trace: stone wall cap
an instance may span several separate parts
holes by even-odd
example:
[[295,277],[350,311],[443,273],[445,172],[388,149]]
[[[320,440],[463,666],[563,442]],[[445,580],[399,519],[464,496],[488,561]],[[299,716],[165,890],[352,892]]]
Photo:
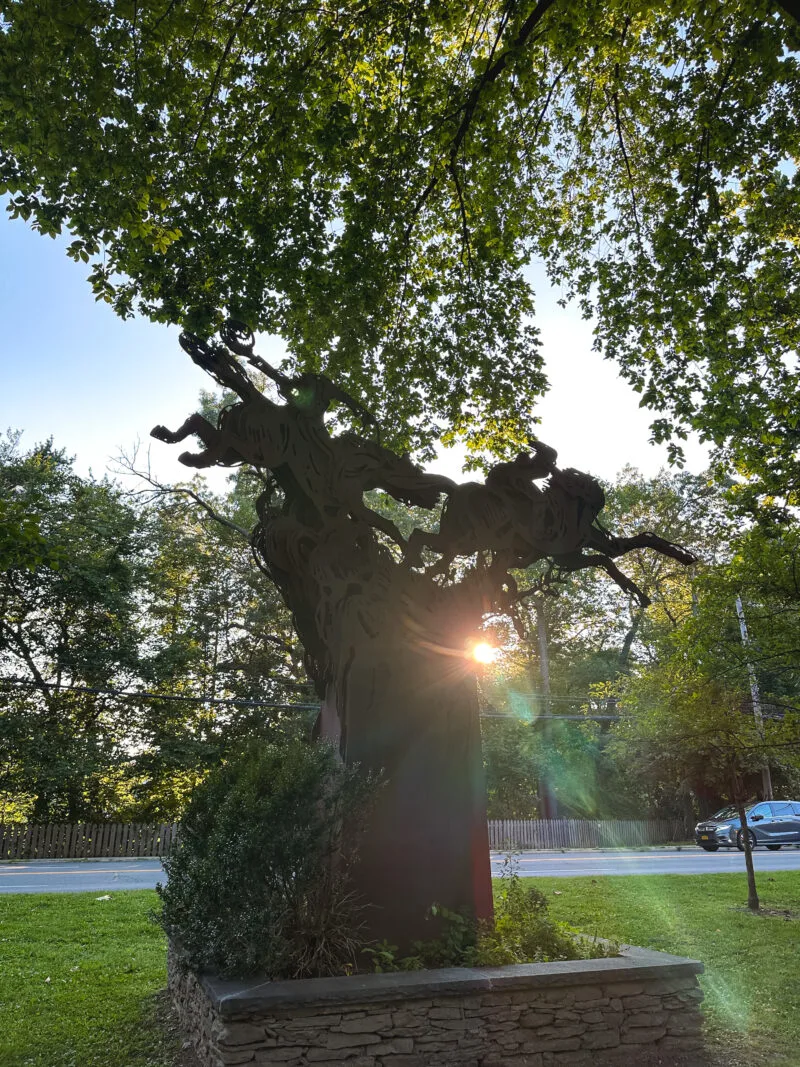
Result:
[[661,979],[702,974],[704,964],[695,960],[632,946],[623,946],[618,957],[479,968],[457,968],[279,981],[253,979],[246,981],[224,981],[205,974],[199,979],[214,1007],[224,1017],[312,1004],[332,1008],[338,1004],[424,999],[432,997],[543,988],[552,986]]

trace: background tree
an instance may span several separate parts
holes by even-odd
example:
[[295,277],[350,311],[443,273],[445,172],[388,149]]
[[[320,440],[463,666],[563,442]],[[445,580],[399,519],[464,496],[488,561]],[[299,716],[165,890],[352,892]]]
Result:
[[[706,814],[722,799],[740,804],[762,791],[761,770],[766,761],[771,768],[776,795],[794,796],[800,787],[800,680],[797,669],[797,603],[796,566],[799,534],[795,525],[778,533],[754,527],[732,540],[728,560],[706,570],[693,584],[693,602],[673,629],[662,632],[655,646],[656,655],[616,684],[624,716],[616,733],[615,750],[641,781],[677,785],[685,795],[693,797],[700,814]],[[763,730],[754,720],[750,671],[755,671],[764,710]],[[743,596],[752,642],[744,647],[737,618],[736,597]]]
[[[112,483],[78,476],[66,455],[49,443],[23,451],[17,434],[0,445],[0,494],[9,547],[0,566],[0,791],[5,819],[89,821],[110,817],[135,820],[176,818],[189,792],[230,747],[247,736],[310,729],[309,712],[289,705],[308,703],[301,657],[289,618],[267,577],[252,566],[248,541],[234,527],[243,507],[235,485],[227,498],[215,499],[198,484],[175,495],[131,496]],[[229,522],[227,527],[209,516],[209,507]],[[265,700],[286,708],[263,708]]]
[[[692,549],[700,561],[688,570],[673,562],[638,550],[626,557],[626,571],[652,603],[646,608],[637,595],[622,590],[602,572],[588,571],[565,575],[543,563],[518,576],[519,585],[535,593],[518,607],[517,635],[509,628],[498,635],[506,648],[497,666],[484,677],[483,692],[490,707],[505,717],[484,720],[483,730],[490,809],[496,817],[521,817],[523,812],[546,818],[542,782],[549,783],[560,815],[581,818],[683,817],[688,826],[695,821],[694,800],[677,778],[632,776],[621,752],[612,744],[616,728],[611,721],[588,716],[613,716],[619,712],[617,693],[622,679],[658,662],[665,639],[693,612],[695,580],[732,555],[730,543],[736,523],[729,515],[724,493],[710,476],[663,472],[649,480],[629,466],[606,488],[608,524],[628,535],[654,528]],[[542,688],[540,622],[544,616],[550,692],[546,695]],[[577,716],[577,721],[557,716]]]
[[21,792],[33,796],[31,815],[37,822],[52,819],[78,820],[87,813],[102,814],[113,801],[114,781],[124,754],[120,746],[127,729],[123,713],[103,696],[88,691],[60,691],[60,685],[94,689],[127,684],[134,675],[136,663],[136,610],[135,517],[112,485],[77,478],[66,455],[47,443],[21,455],[13,438],[4,442],[0,456],[2,495],[24,510],[43,545],[38,566],[20,566],[20,559],[11,559],[0,575],[0,661],[2,672],[21,680],[3,710],[3,792]]
[[[310,730],[314,712],[263,708],[264,701],[286,706],[316,701],[302,667],[302,650],[291,627],[291,621],[270,580],[254,566],[248,538],[232,526],[242,517],[235,494],[219,499],[196,483],[189,496],[175,492],[160,494],[141,513],[149,540],[142,591],[140,675],[145,689],[179,698],[141,702],[135,726],[138,752],[131,767],[137,781],[132,796],[138,810],[148,818],[172,818],[183,808],[194,785],[237,742],[249,735],[269,736],[272,731]],[[208,507],[232,525],[224,525],[208,513]],[[207,508],[200,508],[194,499],[201,494]]]
[[746,855],[748,882],[748,907],[758,911],[759,907],[745,810],[764,761],[768,760],[785,768],[796,783],[798,779],[800,748],[797,714],[780,721],[768,720],[763,731],[754,721],[750,708],[742,707],[741,691],[727,689],[701,669],[687,669],[685,654],[663,662],[626,686],[626,701],[631,713],[623,719],[617,741],[618,749],[628,762],[632,772],[649,780],[678,777],[689,783],[700,781],[736,806],[743,831],[742,841]]

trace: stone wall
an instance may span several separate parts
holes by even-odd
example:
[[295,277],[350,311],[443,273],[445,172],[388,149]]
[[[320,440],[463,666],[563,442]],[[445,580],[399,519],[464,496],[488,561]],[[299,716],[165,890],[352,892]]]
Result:
[[171,953],[169,981],[172,999],[186,1033],[195,1046],[202,1067],[306,1067],[537,1067],[564,1064],[575,1065],[701,1063],[700,962],[630,947],[619,958],[477,969],[457,969],[286,982],[224,982],[186,972]]

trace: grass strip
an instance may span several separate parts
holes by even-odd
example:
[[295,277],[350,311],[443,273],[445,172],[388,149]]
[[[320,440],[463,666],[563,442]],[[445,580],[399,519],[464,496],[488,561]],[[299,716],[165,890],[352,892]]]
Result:
[[154,891],[125,891],[109,894],[60,894],[0,895],[0,1066],[5,1067],[173,1067],[178,1039],[163,1026],[165,1015],[157,995],[166,983],[165,941],[162,933],[147,917],[158,901]]
[[[800,1065],[800,872],[787,871],[758,874],[757,883],[763,907],[779,913],[788,910],[795,918],[778,915],[754,915],[745,909],[747,890],[744,874],[629,876],[609,877],[535,878],[535,885],[547,894],[552,916],[592,935],[701,960],[706,970],[700,981],[705,995],[704,1008],[710,1040],[730,1047],[730,1064],[746,1061],[749,1052],[754,1063],[785,1062]],[[733,1059],[738,1048],[746,1060]]]
[[[0,895],[0,1067],[176,1067],[180,1041],[167,1024],[159,992],[165,985],[165,943],[161,931],[147,918],[157,899],[153,891],[124,891],[108,894]],[[707,970],[702,977],[709,1034],[727,1067],[739,1064],[798,1064],[800,1043],[800,918],[750,915],[743,907],[747,890],[740,874],[535,879],[535,886],[547,893],[552,916],[587,933],[703,960]],[[775,872],[757,877],[764,907],[800,914],[800,873]]]

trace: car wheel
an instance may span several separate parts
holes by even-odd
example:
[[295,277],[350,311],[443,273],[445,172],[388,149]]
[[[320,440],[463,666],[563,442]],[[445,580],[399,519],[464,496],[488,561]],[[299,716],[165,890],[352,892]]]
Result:
[[[740,829],[737,833],[737,847],[742,853],[745,849],[742,831]],[[756,838],[752,830],[748,829],[747,833],[749,838],[751,850],[755,848],[757,844]]]
[[780,850],[781,846],[780,844],[770,844],[766,845],[767,850],[773,851],[777,851]]
[[715,843],[704,844],[699,845],[703,850],[709,852],[715,852],[720,848],[719,844]]

